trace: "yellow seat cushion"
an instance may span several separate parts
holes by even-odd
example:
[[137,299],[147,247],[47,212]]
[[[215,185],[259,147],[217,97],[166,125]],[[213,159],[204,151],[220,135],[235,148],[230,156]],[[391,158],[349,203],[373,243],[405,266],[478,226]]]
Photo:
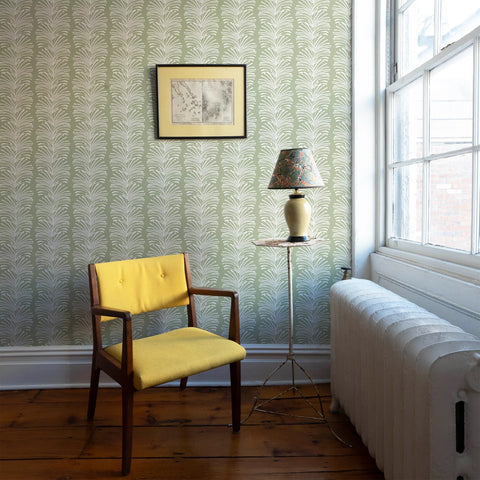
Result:
[[[246,355],[245,349],[237,343],[228,339],[195,327],[186,327],[158,335],[144,338],[133,341],[133,355],[134,387],[139,390],[189,376],[230,363],[244,359]],[[105,348],[106,352],[121,362],[122,354],[122,343]]]

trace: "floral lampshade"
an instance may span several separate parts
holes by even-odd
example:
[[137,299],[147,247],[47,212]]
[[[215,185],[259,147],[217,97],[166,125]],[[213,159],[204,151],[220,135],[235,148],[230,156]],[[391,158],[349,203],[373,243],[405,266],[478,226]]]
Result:
[[320,187],[324,185],[323,181],[317,168],[310,150],[306,148],[294,148],[281,150],[273,173],[268,188],[270,189],[309,188]]

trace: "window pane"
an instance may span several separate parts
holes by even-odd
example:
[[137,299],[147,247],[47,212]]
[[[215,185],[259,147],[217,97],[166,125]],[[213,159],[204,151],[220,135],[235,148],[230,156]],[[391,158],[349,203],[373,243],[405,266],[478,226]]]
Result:
[[434,0],[416,0],[409,4],[405,9],[400,8],[399,18],[400,26],[400,36],[399,40],[400,58],[399,73],[402,75],[412,70],[433,56],[434,38]]
[[441,0],[441,48],[458,40],[471,31],[480,25],[480,5],[479,0]]
[[442,65],[432,70],[430,78],[431,98],[430,116],[431,120],[430,125],[431,143],[430,150],[432,154],[445,152],[472,145],[473,80],[473,49],[470,47]]
[[432,161],[430,167],[430,234],[429,243],[462,250],[470,251],[471,239],[472,171],[472,158],[471,154]]
[[423,92],[423,82],[421,78],[395,93],[394,100],[394,162],[404,161],[411,159],[420,158],[423,154],[423,108],[422,104]]
[[416,164],[403,167],[397,168],[393,172],[394,193],[393,232],[393,237],[419,242],[422,240],[422,193],[423,189],[422,185],[423,173],[423,169],[421,164]]

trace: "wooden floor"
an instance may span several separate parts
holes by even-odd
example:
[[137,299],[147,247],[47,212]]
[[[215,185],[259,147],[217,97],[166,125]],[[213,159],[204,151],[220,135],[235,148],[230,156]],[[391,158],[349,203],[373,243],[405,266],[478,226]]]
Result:
[[[328,424],[312,420],[255,412],[248,416],[259,389],[255,387],[243,387],[243,419],[248,418],[242,425],[240,433],[233,434],[227,425],[230,421],[229,388],[188,388],[182,392],[175,388],[157,388],[137,393],[135,398],[132,473],[126,478],[148,480],[172,479],[251,480],[269,479],[288,480],[354,479],[383,480],[382,476],[345,416],[329,414],[329,385],[320,385],[322,401]],[[83,389],[55,390],[0,391],[0,480],[35,480],[106,479],[121,477],[120,391],[116,389],[100,389],[95,420],[86,421],[87,391]],[[293,398],[271,402],[271,408],[309,416],[315,413],[305,401]],[[272,386],[263,389],[262,398],[270,398],[282,389]],[[352,446],[347,446],[335,438],[331,430]],[[305,387],[303,391],[306,396],[314,393]]]

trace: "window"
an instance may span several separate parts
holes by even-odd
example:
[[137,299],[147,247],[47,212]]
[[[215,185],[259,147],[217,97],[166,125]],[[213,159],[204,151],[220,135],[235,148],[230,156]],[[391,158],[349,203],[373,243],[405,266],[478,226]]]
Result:
[[480,266],[480,17],[480,5],[478,0],[397,0],[394,4],[392,73],[394,77],[386,92],[387,176],[387,245],[460,263]]

